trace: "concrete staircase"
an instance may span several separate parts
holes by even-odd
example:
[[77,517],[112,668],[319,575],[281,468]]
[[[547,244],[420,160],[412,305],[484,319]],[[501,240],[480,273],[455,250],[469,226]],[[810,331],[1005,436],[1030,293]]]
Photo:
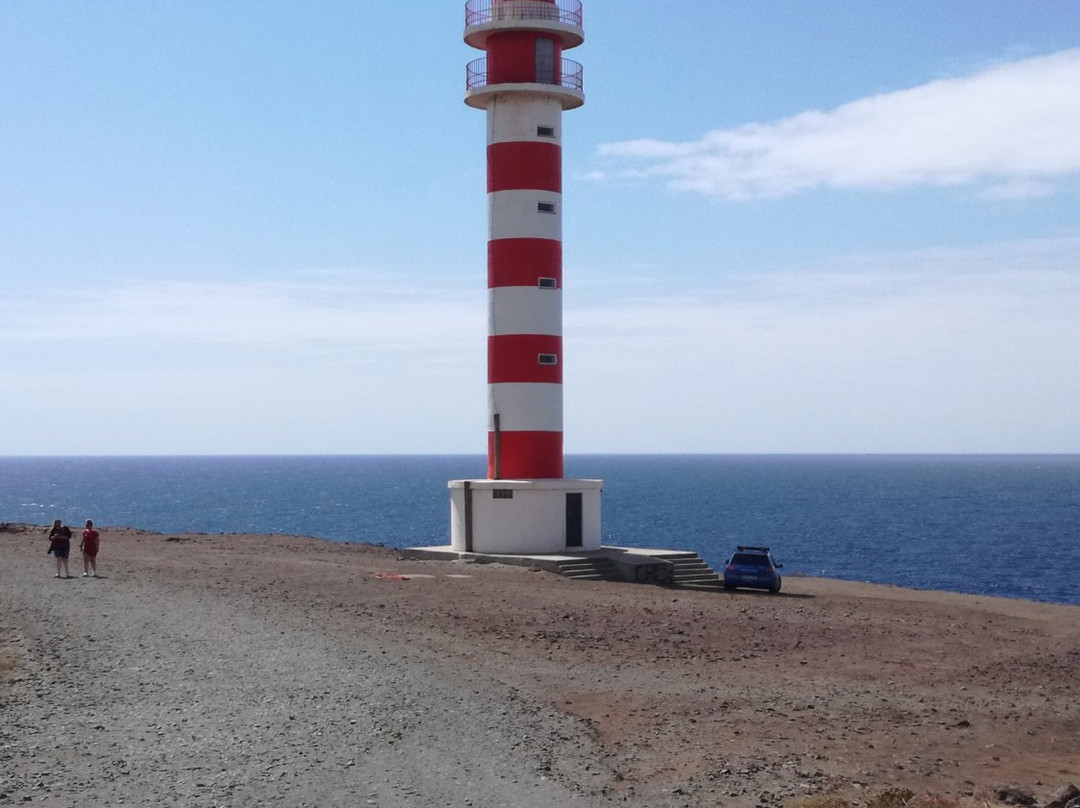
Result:
[[[708,589],[722,589],[721,577],[705,563],[697,553],[689,551],[681,552],[666,551],[657,559],[672,565],[672,582],[667,585],[679,588]],[[581,556],[559,559],[551,570],[561,575],[578,580],[626,582],[630,573],[618,567],[612,559],[601,555],[587,557]]]
[[561,559],[556,562],[556,570],[558,574],[578,580],[601,581],[623,581],[610,558],[599,556],[597,557],[577,557],[569,559]]
[[705,563],[696,552],[687,552],[674,555],[668,555],[664,557],[674,565],[674,586],[681,588],[704,589],[722,589],[722,581],[721,576]]

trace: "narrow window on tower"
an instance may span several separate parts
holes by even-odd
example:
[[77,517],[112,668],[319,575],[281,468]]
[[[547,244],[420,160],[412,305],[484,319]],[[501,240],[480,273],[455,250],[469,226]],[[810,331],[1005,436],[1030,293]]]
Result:
[[549,213],[554,214],[556,211],[556,206],[554,202],[538,202],[538,211],[544,213]]
[[492,489],[492,495],[493,499],[513,499],[513,489]]
[[542,289],[557,289],[557,279],[550,277],[540,277],[538,280],[538,287]]
[[537,136],[547,138],[555,138],[555,126],[545,126],[541,125],[537,127]]
[[558,364],[558,357],[554,354],[538,354],[538,364],[545,366],[554,366]]
[[556,84],[555,65],[555,55],[554,40],[544,37],[538,37],[535,44],[535,79],[536,83]]

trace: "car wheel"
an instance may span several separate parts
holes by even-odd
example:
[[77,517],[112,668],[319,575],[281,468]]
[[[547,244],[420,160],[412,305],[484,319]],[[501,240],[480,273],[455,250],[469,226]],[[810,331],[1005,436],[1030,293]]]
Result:
[[734,591],[736,587],[735,586],[735,585],[724,582],[723,585],[723,589],[726,591]]
[[781,589],[782,582],[780,577],[778,576],[774,584],[770,589],[770,593],[775,594],[780,593]]

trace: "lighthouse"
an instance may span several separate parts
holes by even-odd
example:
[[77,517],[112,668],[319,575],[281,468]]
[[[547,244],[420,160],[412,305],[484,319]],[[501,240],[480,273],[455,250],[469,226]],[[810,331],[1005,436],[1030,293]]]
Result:
[[465,7],[464,42],[485,53],[466,67],[465,104],[486,112],[488,242],[487,249],[488,329],[487,340],[487,476],[483,479],[451,481],[451,547],[466,552],[537,554],[600,549],[600,480],[563,477],[563,392],[564,350],[562,330],[563,261],[562,238],[562,113],[584,104],[582,66],[562,55],[584,41],[580,0],[468,0]]

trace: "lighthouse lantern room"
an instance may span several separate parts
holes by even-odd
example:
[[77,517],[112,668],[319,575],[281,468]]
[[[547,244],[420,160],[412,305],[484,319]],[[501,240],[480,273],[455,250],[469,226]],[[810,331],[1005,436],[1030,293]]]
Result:
[[563,57],[563,52],[584,42],[580,0],[469,0],[465,7],[465,43],[486,53],[467,66],[465,103],[487,114],[487,186],[488,208],[487,276],[489,303],[487,348],[488,388],[487,478],[451,481],[451,547],[466,552],[536,554],[600,549],[600,481],[563,478],[562,195],[561,168],[562,112],[583,105],[582,65]]

